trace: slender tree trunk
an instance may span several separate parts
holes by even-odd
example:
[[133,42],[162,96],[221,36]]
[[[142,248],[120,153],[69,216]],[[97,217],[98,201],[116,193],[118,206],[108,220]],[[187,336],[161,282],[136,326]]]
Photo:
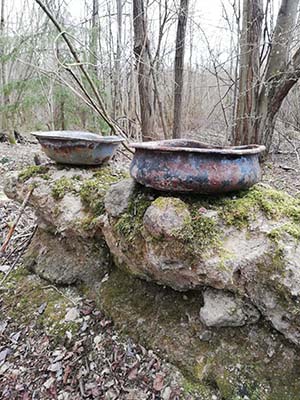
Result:
[[0,114],[0,129],[3,131],[7,131],[8,127],[7,107],[9,103],[9,98],[6,92],[6,65],[4,57],[5,53],[5,0],[1,0],[0,9],[0,56],[1,60],[0,65],[0,77],[1,83],[0,87],[1,95],[1,100],[0,98],[2,111]]
[[241,40],[240,87],[237,110],[234,144],[260,143],[266,145],[268,151],[270,151],[277,114],[284,99],[300,77],[300,47],[291,58],[291,45],[295,32],[299,0],[282,0],[277,19],[272,39],[271,50],[266,61],[263,75],[260,57],[258,50],[261,44],[261,33],[263,5],[263,0],[244,0],[243,9],[243,22]]
[[174,80],[175,84],[174,91],[174,115],[173,134],[173,138],[181,138],[182,122],[182,110],[183,88],[184,57],[185,49],[185,44],[186,30],[188,11],[189,0],[180,0],[180,8],[178,18],[176,41],[175,66],[174,67],[175,75]]
[[140,106],[141,129],[143,142],[154,138],[154,118],[152,106],[153,104],[153,85],[149,55],[149,44],[146,26],[146,19],[143,0],[133,0],[133,15],[134,37],[134,52],[136,59],[136,66],[138,77],[138,83]]
[[235,145],[244,144],[249,144],[253,142],[257,142],[257,134],[258,122],[257,118],[258,108],[258,102],[260,78],[260,45],[263,17],[263,0],[244,0],[243,9],[243,23],[240,41],[240,63],[239,86],[239,93],[236,116],[234,141]]
[[[98,46],[99,24],[99,0],[92,0],[92,11],[90,41],[90,58],[89,60],[91,64],[90,69],[91,76],[93,80],[96,87],[99,88],[99,82],[98,69],[97,65],[98,61],[97,57],[98,53]],[[93,113],[92,120],[93,129],[97,130],[97,118]]]
[[122,96],[121,89],[122,85],[121,84],[122,80],[121,73],[121,68],[122,46],[122,24],[123,18],[122,11],[123,7],[122,4],[122,0],[116,0],[117,12],[117,44],[115,60],[115,66],[114,89],[114,94],[113,115],[115,119],[121,112]]

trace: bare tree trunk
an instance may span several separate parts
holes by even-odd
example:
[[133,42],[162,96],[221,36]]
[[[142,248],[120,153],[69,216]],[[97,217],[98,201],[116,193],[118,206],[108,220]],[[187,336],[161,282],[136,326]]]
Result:
[[1,106],[2,110],[1,115],[1,122],[0,129],[5,132],[8,128],[8,124],[7,111],[6,109],[9,103],[9,99],[6,93],[6,66],[4,57],[5,53],[4,54],[5,49],[4,45],[5,41],[5,0],[1,0],[0,9],[0,56],[1,60],[0,67],[1,71],[0,75],[1,83],[0,87],[1,88]]
[[175,66],[174,64],[175,75],[174,79],[175,83],[174,92],[174,115],[173,134],[173,138],[181,138],[182,120],[182,110],[183,88],[183,80],[184,60],[185,44],[186,30],[188,11],[189,0],[180,0],[180,8],[178,18],[176,41]]
[[264,85],[261,85],[261,90],[259,100],[259,118],[258,141],[266,145],[268,151],[272,143],[273,134],[276,120],[277,113],[279,110],[284,99],[300,77],[300,47],[290,60],[289,56],[297,22],[297,13],[299,4],[299,0],[282,0],[277,19],[272,42],[272,48],[268,59],[264,81]]
[[262,70],[260,56],[257,50],[261,43],[262,4],[263,0],[248,1],[244,0],[243,22],[241,44],[240,91],[238,102],[236,126],[234,140],[235,144],[261,143],[266,145],[268,151],[270,151],[277,114],[284,99],[300,77],[300,47],[290,58],[291,45],[295,32],[299,0],[282,0],[277,19],[272,39],[271,50],[264,64],[264,74]]
[[115,66],[114,89],[114,95],[113,114],[114,118],[120,115],[121,111],[122,98],[121,87],[121,68],[122,46],[122,23],[123,19],[122,10],[123,6],[122,5],[122,0],[116,0],[117,12],[117,44],[115,60]]
[[92,6],[91,33],[91,37],[90,46],[91,52],[90,61],[93,65],[93,71],[96,79],[98,76],[97,60],[98,46],[98,29],[99,7],[98,0],[93,0]]
[[239,95],[236,116],[234,142],[236,145],[243,144],[249,144],[253,142],[257,142],[257,131],[258,123],[257,119],[259,87],[260,81],[260,45],[263,16],[263,0],[244,0],[243,9],[243,23],[240,41],[240,65],[239,88]]
[[152,106],[153,102],[153,85],[149,55],[150,52],[146,26],[146,20],[143,0],[133,0],[133,15],[134,37],[134,52],[137,63],[136,67],[138,75],[138,82],[140,106],[141,123],[142,139],[145,141],[153,139],[154,135],[154,118]]

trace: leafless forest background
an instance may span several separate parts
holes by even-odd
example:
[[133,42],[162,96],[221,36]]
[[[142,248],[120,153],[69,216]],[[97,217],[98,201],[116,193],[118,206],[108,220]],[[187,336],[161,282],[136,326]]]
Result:
[[[1,0],[0,49],[1,92],[0,113],[0,132],[8,133],[13,138],[14,131],[23,133],[37,130],[78,129],[109,133],[111,128],[95,109],[100,106],[93,104],[94,93],[80,67],[84,67],[101,97],[102,105],[113,122],[132,140],[146,139],[159,139],[190,135],[209,142],[236,143],[262,142],[270,147],[284,141],[289,144],[300,136],[300,90],[298,82],[298,50],[299,44],[298,1],[284,0],[280,3],[275,0],[258,1],[224,0],[219,2],[220,15],[213,24],[207,21],[198,0],[112,0],[78,0],[81,16],[67,0],[41,1],[62,29],[61,33],[36,0],[26,0],[14,5],[12,0]],[[178,53],[178,28],[186,17],[185,39],[182,43],[183,54]],[[75,59],[65,41],[67,36],[80,61]],[[176,89],[180,88],[180,70],[182,74],[183,90],[176,101]],[[271,125],[273,130],[267,137],[257,131],[267,132]],[[251,128],[257,133],[243,134]],[[266,98],[271,99],[268,103],[263,103]]]

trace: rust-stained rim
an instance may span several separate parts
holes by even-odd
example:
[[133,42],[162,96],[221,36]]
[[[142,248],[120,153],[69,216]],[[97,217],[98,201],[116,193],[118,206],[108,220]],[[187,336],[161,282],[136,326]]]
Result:
[[239,146],[212,146],[206,143],[200,142],[195,140],[175,139],[173,140],[165,140],[130,144],[130,147],[137,149],[151,150],[165,152],[180,152],[210,154],[235,155],[251,155],[258,154],[266,150],[265,146],[261,145],[254,144]]
[[88,142],[107,143],[116,143],[126,141],[122,138],[117,136],[102,136],[94,133],[82,131],[50,131],[42,132],[32,132],[30,133],[38,139],[46,139],[64,141],[72,141],[79,140]]

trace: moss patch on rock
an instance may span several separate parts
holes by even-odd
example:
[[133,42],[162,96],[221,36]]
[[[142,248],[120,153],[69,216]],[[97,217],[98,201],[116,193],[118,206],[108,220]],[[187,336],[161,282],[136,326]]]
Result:
[[[20,325],[25,325],[35,321],[37,327],[42,329],[54,339],[55,344],[65,339],[66,332],[76,333],[80,326],[77,322],[65,322],[64,319],[68,308],[74,306],[66,298],[47,283],[36,276],[31,274],[24,268],[19,267],[16,271],[12,272],[4,284],[1,293],[2,310],[5,311],[5,317],[19,321]],[[41,305],[44,310],[40,309]]]
[[234,225],[238,227],[248,226],[249,222],[255,219],[256,213],[260,211],[264,213],[268,219],[278,219],[286,217],[290,219],[295,223],[300,223],[300,200],[285,193],[260,184],[258,184],[246,192],[242,192],[234,197],[228,198],[221,201],[222,210],[220,215],[227,224]]
[[281,239],[283,239],[285,234],[287,234],[293,237],[298,241],[300,240],[300,223],[298,224],[294,222],[290,222],[284,224],[279,227],[273,229],[268,235],[274,242],[278,244]]
[[104,213],[104,196],[109,187],[113,184],[125,178],[127,174],[122,171],[116,171],[109,167],[103,167],[93,174],[92,178],[84,180],[81,186],[79,194],[81,199],[83,203],[93,216],[99,216]]
[[49,171],[49,167],[45,166],[36,166],[35,165],[27,167],[20,172],[18,176],[18,180],[21,182],[25,182],[31,178],[34,177],[38,176],[42,179],[47,180],[51,179],[48,173]]
[[65,195],[66,193],[71,192],[75,190],[74,182],[72,180],[65,177],[62,177],[54,182],[53,187],[52,185],[51,193],[54,199],[58,200],[62,199]]
[[131,242],[138,238],[141,232],[143,225],[143,218],[145,213],[147,209],[151,204],[153,197],[148,189],[142,189],[138,186],[131,197],[126,212],[122,214],[120,218],[115,222],[115,228],[119,234],[125,238],[129,242]]
[[[212,333],[210,341],[204,341],[199,338],[206,329],[201,324],[199,320],[199,311],[202,301],[200,292],[179,293],[167,288],[165,289],[129,276],[121,271],[115,270],[101,287],[97,300],[124,333],[133,337],[148,346],[162,353],[171,362],[179,367],[186,377],[186,392],[201,390],[211,396],[217,390],[223,400],[235,400],[242,399],[246,396],[252,400],[296,400],[300,389],[300,378],[298,373],[300,365],[300,354],[294,347],[286,342],[280,335],[270,330],[269,326],[262,321],[253,327],[246,326],[241,328],[224,328]],[[272,336],[271,342],[265,339]]]
[[[242,192],[218,197],[194,195],[188,196],[184,195],[172,196],[178,207],[187,207],[191,216],[191,221],[187,221],[186,228],[179,232],[179,238],[194,251],[201,251],[205,249],[210,248],[222,250],[220,232],[220,224],[233,225],[239,229],[246,228],[256,217],[258,212],[262,212],[269,219],[288,219],[291,221],[274,231],[269,236],[277,236],[285,232],[298,239],[300,235],[300,199],[295,198],[287,194],[276,190],[264,185],[258,184],[249,190]],[[118,220],[115,225],[118,233],[128,240],[133,240],[139,236],[143,223],[143,217],[148,207],[152,204],[158,207],[164,207],[165,199],[168,199],[170,195],[166,193],[163,197],[157,192],[138,186],[131,198],[127,210]],[[216,213],[215,217],[206,214],[206,211]]]

